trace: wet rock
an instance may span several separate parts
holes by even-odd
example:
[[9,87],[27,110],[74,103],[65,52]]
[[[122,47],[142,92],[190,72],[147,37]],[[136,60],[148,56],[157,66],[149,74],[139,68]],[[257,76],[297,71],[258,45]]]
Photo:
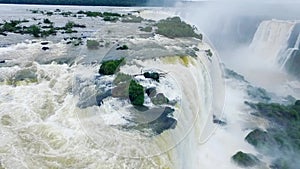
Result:
[[0,63],[5,63],[5,60],[0,60]]
[[227,124],[227,123],[219,119],[214,115],[213,116],[213,123],[223,126]]
[[45,46],[41,48],[43,49],[41,50],[45,50],[44,51],[51,49],[50,48]]
[[41,42],[41,45],[45,45],[49,44],[49,42]]
[[173,114],[174,111],[175,110],[169,107],[166,107],[160,117],[155,120],[149,123],[149,127],[151,128],[154,133],[159,134],[163,133],[164,131],[169,129],[173,129],[175,128],[177,124],[177,120],[169,116]]
[[35,81],[37,80],[37,76],[35,70],[29,69],[23,69],[25,70],[21,70],[16,73],[14,77],[15,82],[16,81],[20,81],[25,80]]
[[135,114],[136,118],[133,120],[127,120],[131,122],[131,124],[127,126],[123,126],[124,128],[138,130],[144,133],[145,135],[150,136],[158,135],[162,133],[167,130],[176,128],[177,122],[177,121],[173,116],[174,109],[170,107],[166,107],[154,108],[150,109],[144,106],[140,106],[142,107],[135,107],[135,109],[140,111]]
[[7,34],[3,32],[0,32],[0,35],[5,36],[7,36]]
[[154,105],[158,105],[167,104],[169,103],[169,99],[166,97],[165,97],[163,93],[158,93],[155,97],[151,99],[151,100]]
[[246,136],[245,140],[252,145],[258,148],[260,148],[270,146],[274,143],[270,136],[269,136],[267,132],[263,131],[260,129],[255,129]]
[[113,91],[109,90],[105,92],[97,95],[96,97],[97,105],[100,106],[104,103],[103,102],[104,99],[109,97],[112,96],[112,92]]
[[151,87],[151,88],[146,89],[146,91],[145,91],[147,95],[151,98],[152,98],[156,95],[157,91],[156,93],[156,88],[155,87]]

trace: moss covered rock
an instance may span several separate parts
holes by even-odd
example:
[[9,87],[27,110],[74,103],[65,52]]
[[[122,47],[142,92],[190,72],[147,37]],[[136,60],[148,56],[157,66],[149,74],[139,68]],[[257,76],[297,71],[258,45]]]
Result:
[[234,156],[233,154],[232,159],[238,166],[243,167],[252,167],[260,163],[259,159],[255,156],[249,153],[244,153],[241,151],[237,152]]

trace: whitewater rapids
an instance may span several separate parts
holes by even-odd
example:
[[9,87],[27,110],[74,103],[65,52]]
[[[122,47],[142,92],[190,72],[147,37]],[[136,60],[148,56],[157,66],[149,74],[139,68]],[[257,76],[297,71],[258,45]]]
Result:
[[[100,130],[104,134],[101,143],[91,137],[91,131],[87,131],[85,119],[95,111],[99,111],[99,107],[95,106],[84,109],[77,108],[78,97],[73,95],[72,91],[74,80],[78,70],[84,70],[87,76],[97,74],[98,66],[87,67],[77,64],[70,66],[53,62],[49,64],[40,64],[34,61],[37,57],[43,57],[39,45],[24,43],[1,49],[1,57],[6,58],[12,56],[10,62],[15,66],[7,67],[1,67],[0,105],[1,109],[0,113],[1,119],[0,127],[1,137],[0,152],[1,166],[7,168],[146,168],[164,169],[169,168],[197,168],[200,164],[197,153],[195,151],[201,142],[209,137],[203,130],[211,123],[212,111],[213,89],[211,76],[210,64],[217,64],[209,60],[204,51],[210,47],[203,43],[199,44],[198,58],[187,57],[189,62],[184,61],[179,57],[174,57],[140,60],[135,61],[143,67],[164,69],[176,81],[181,91],[173,91],[182,93],[181,103],[174,115],[178,122],[175,130],[169,130],[158,136],[150,139],[136,133],[123,135],[121,131],[116,133],[104,124],[98,128],[94,128],[95,133]],[[19,71],[24,69],[32,70],[37,76],[36,82],[22,82],[10,86],[9,80]],[[52,53],[47,53],[48,57],[56,57],[66,52],[64,44],[58,43]]]

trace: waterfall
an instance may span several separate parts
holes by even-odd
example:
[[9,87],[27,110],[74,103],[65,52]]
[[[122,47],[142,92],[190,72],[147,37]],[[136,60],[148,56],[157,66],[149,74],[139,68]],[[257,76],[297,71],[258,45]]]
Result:
[[249,47],[254,53],[255,54],[264,58],[268,59],[271,63],[276,64],[278,61],[278,55],[282,55],[281,54],[288,46],[289,38],[292,33],[293,29],[295,25],[295,22],[286,21],[274,20],[266,20],[268,21],[263,21],[259,26]]
[[300,40],[300,23],[297,21],[290,21],[272,20],[262,21],[259,26],[249,47],[252,52],[256,55],[260,57],[266,58],[271,64],[277,66],[282,70],[284,69],[289,70],[291,65],[292,59],[296,54],[299,50]]

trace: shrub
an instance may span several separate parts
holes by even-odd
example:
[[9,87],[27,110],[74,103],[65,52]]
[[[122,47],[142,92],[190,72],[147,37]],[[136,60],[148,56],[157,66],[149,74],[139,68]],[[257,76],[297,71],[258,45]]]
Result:
[[127,23],[141,23],[143,20],[143,18],[138,16],[130,15],[131,16],[127,16],[127,17],[122,19],[122,22]]
[[104,18],[106,16],[112,17],[110,16],[115,17],[121,17],[121,14],[117,13],[108,12],[104,12],[103,14]]
[[40,37],[41,29],[39,26],[35,25],[30,25],[32,26],[28,27],[26,32],[33,35],[35,37]]
[[74,27],[75,23],[71,21],[68,21],[65,25],[65,29],[70,29]]
[[87,17],[98,17],[98,16],[102,17],[102,13],[101,12],[97,12],[87,11],[88,12],[79,11],[78,14],[86,14]]
[[86,44],[88,49],[97,49],[99,46],[99,42],[95,40],[87,40],[87,44]]
[[124,60],[124,58],[123,58],[119,60],[110,60],[102,62],[102,65],[100,66],[99,73],[105,75],[111,75],[115,73],[118,69],[120,65]]
[[143,105],[144,101],[144,88],[134,80],[131,80],[129,87],[129,98],[131,102],[132,105],[141,106]]
[[13,32],[17,30],[18,29],[17,26],[22,22],[19,20],[12,20],[9,22],[5,22],[2,27],[2,31],[5,32],[5,31],[9,32]]
[[152,32],[152,27],[151,26],[147,26],[147,27],[142,28],[139,30],[146,32]]
[[195,33],[196,28],[195,28],[181,20],[179,17],[174,17],[172,18],[168,18],[164,20],[160,20],[156,25],[158,29],[157,28],[156,33],[163,35],[170,38],[183,37],[194,37],[200,39],[202,39],[202,35],[200,34]]

